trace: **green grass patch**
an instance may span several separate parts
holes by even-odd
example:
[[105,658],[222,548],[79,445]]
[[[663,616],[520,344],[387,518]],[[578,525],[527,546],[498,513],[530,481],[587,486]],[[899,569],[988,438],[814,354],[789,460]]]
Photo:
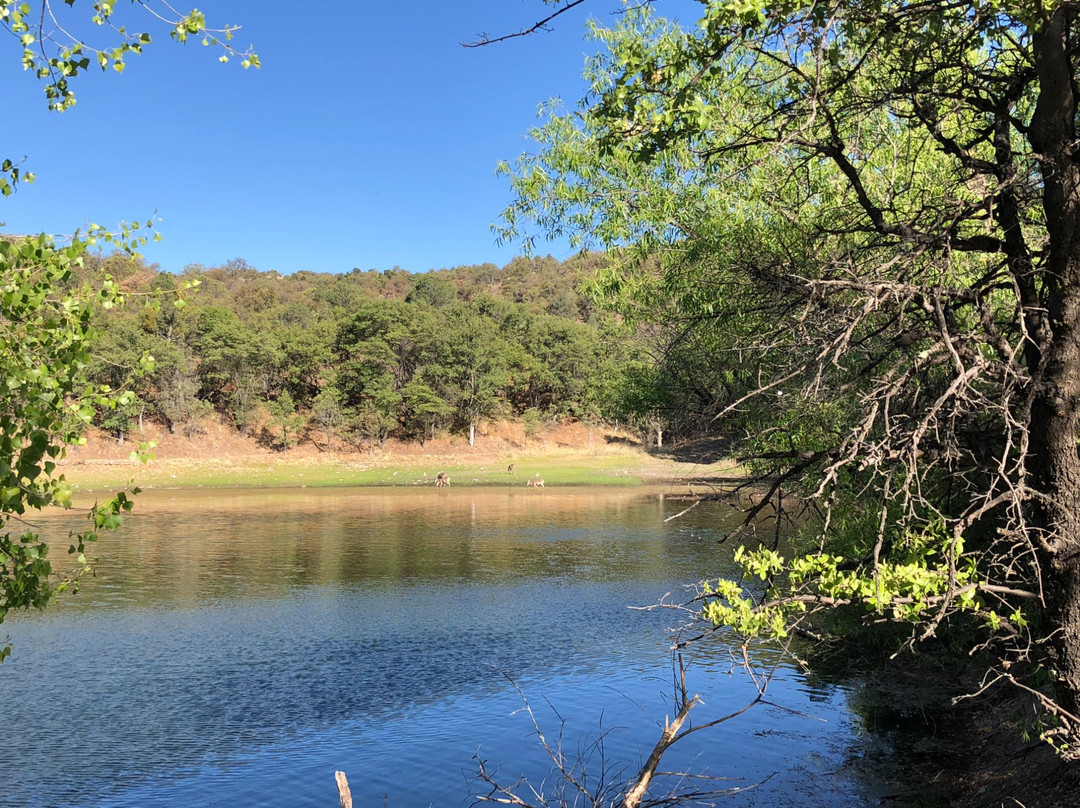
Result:
[[[544,479],[544,488],[568,486],[611,486],[628,487],[705,474],[712,468],[682,464],[643,453],[571,454],[490,458],[471,462],[461,457],[452,458],[341,456],[291,458],[287,455],[213,460],[151,460],[147,465],[125,462],[88,462],[65,465],[63,471],[77,492],[111,491],[134,484],[142,488],[201,488],[346,487],[366,486],[433,487],[439,471],[449,474],[452,487],[526,487],[528,480]],[[507,473],[507,465],[513,461],[516,471]]]

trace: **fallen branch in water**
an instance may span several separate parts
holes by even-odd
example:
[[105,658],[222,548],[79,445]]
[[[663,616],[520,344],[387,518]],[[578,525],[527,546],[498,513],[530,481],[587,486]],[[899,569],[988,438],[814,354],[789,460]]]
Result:
[[[577,755],[568,758],[563,751],[561,728],[556,742],[549,742],[520,687],[506,673],[502,674],[518,692],[542,747],[552,762],[555,779],[553,793],[545,794],[542,785],[535,787],[523,778],[509,785],[500,784],[496,778],[497,772],[489,771],[484,760],[476,756],[479,769],[478,779],[490,787],[489,793],[476,796],[476,801],[530,808],[560,808],[582,804],[598,808],[649,808],[717,798],[756,788],[774,775],[748,786],[702,791],[675,791],[650,799],[646,797],[657,776],[677,776],[681,781],[726,779],[684,772],[663,772],[658,770],[664,755],[675,743],[696,731],[709,728],[732,719],[761,703],[770,704],[764,697],[776,667],[763,674],[750,674],[758,694],[749,703],[732,713],[701,725],[686,727],[691,710],[702,701],[698,695],[691,696],[686,685],[687,667],[679,654],[673,660],[676,675],[675,717],[665,719],[661,735],[638,774],[627,783],[624,792],[616,785],[617,778],[604,755],[603,743],[606,733]],[[590,781],[590,758],[595,753],[600,755],[600,766]],[[744,646],[742,663],[749,671],[750,661]]]
[[339,796],[340,808],[352,808],[353,805],[351,793],[345,773],[341,771],[336,771],[335,775]]

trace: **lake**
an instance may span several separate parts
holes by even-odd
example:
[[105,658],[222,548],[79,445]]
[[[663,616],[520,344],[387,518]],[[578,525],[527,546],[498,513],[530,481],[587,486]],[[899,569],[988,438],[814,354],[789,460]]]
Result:
[[[523,776],[550,796],[558,786],[522,699],[526,699],[551,746],[559,742],[571,761],[587,756],[587,776],[619,785],[639,769],[672,709],[672,630],[687,620],[678,610],[633,608],[685,600],[695,579],[730,572],[730,549],[719,544],[740,518],[731,506],[707,502],[668,522],[688,506],[654,490],[524,489],[148,491],[118,534],[105,536],[95,550],[97,575],[45,613],[11,615],[0,630],[14,645],[13,656],[0,667],[6,734],[2,806],[28,806],[336,806],[335,769],[347,772],[356,807],[467,806],[488,789],[476,779],[478,755],[506,786]],[[815,684],[793,667],[780,666],[768,687],[769,702],[675,746],[660,768],[731,780],[667,780],[704,789],[748,788],[722,805],[815,808],[870,805],[900,789],[871,759],[882,754],[882,740],[863,731],[844,687]],[[705,700],[691,715],[697,725],[743,707],[757,692],[721,637],[690,648],[689,688]],[[52,513],[39,521],[44,531],[66,530],[70,517]],[[766,667],[776,660],[761,652],[755,662]]]

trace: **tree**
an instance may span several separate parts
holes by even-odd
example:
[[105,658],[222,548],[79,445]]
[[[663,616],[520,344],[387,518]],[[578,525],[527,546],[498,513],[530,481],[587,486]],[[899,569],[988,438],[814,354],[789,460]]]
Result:
[[266,403],[272,417],[270,426],[280,429],[282,450],[287,451],[295,445],[300,432],[306,420],[296,412],[296,407],[291,395],[286,390],[276,399]]
[[[70,505],[70,488],[56,467],[67,445],[79,442],[82,429],[99,407],[125,407],[133,400],[130,391],[116,394],[85,384],[84,374],[97,333],[92,323],[95,305],[107,308],[124,302],[116,283],[106,275],[95,290],[77,283],[75,271],[83,264],[89,247],[105,241],[130,250],[140,242],[126,237],[141,226],[137,222],[114,236],[97,227],[62,242],[47,236],[0,238],[0,402],[0,622],[10,609],[44,607],[56,592],[74,584],[78,579],[53,581],[47,542],[22,521],[26,513],[54,504]],[[43,80],[49,107],[60,112],[75,104],[69,79],[87,70],[92,62],[121,73],[127,55],[140,52],[151,37],[113,24],[113,2],[94,3],[91,20],[116,38],[96,47],[67,33],[80,27],[57,21],[64,15],[47,0],[31,3],[0,0],[0,24],[21,46],[22,66]],[[166,3],[137,4],[168,27],[173,38],[183,42],[190,36],[202,36],[222,46],[224,59],[235,53],[247,66],[258,63],[254,54],[238,54],[227,41],[234,30],[212,31],[199,11],[179,16]],[[85,570],[85,544],[96,539],[98,530],[116,528],[132,502],[123,491],[91,511],[92,529],[71,537],[70,549]],[[10,197],[18,182],[33,179],[17,160],[0,159],[0,193]],[[21,526],[17,533],[10,529],[13,519]],[[0,660],[11,650],[2,648]]]
[[391,414],[401,398],[388,389],[382,389],[372,396],[353,406],[347,407],[344,411],[344,429],[346,439],[359,449],[366,447],[373,453],[376,443],[382,449],[395,422]]
[[311,421],[319,425],[324,431],[328,451],[332,451],[332,431],[334,426],[342,420],[343,410],[340,400],[340,392],[332,385],[326,387],[318,393],[313,400],[310,416]]
[[429,272],[418,277],[411,292],[404,299],[409,303],[426,303],[436,308],[448,305],[456,299],[456,292],[451,283],[435,274]]
[[185,362],[174,366],[160,375],[158,383],[159,400],[158,411],[164,419],[169,431],[174,433],[179,429],[189,439],[202,432],[201,421],[213,413],[213,407],[210,403],[198,397],[199,386],[196,378]]
[[111,434],[116,438],[118,445],[124,445],[127,435],[131,428],[132,421],[137,418],[145,405],[136,395],[131,394],[118,400],[115,406],[105,409],[98,413],[97,422],[102,429]]
[[[78,579],[53,580],[48,544],[23,520],[28,512],[71,503],[71,489],[56,468],[68,445],[80,442],[82,430],[98,408],[127,405],[127,396],[110,396],[99,389],[83,385],[82,369],[88,362],[96,333],[91,317],[95,298],[87,289],[61,293],[87,248],[81,240],[59,248],[46,236],[18,240],[0,240],[0,426],[0,623],[10,609],[43,608],[56,593],[74,584]],[[97,530],[115,528],[132,501],[122,492],[92,511],[93,528],[71,537],[69,552],[77,555],[80,567],[86,569],[85,545],[97,539]],[[113,305],[122,299],[115,285],[107,281],[95,297],[99,303]],[[11,647],[0,648],[0,662],[8,655]],[[16,533],[9,528],[13,520],[20,527]]]
[[438,420],[454,413],[453,408],[440,398],[436,392],[427,384],[417,379],[412,379],[402,390],[402,425],[406,433],[417,438],[423,446],[430,430],[430,438],[435,438],[435,431]]
[[328,321],[305,327],[292,326],[278,327],[273,331],[281,346],[283,383],[300,406],[311,402],[318,394],[332,365],[335,325]]
[[476,428],[481,420],[493,416],[499,411],[508,378],[506,363],[506,342],[498,337],[495,324],[466,305],[458,304],[444,308],[446,318],[437,362],[428,369],[425,378],[439,397],[453,408],[461,426],[468,428],[470,446],[474,445]]
[[[710,2],[694,29],[657,21],[640,9],[598,35],[609,49],[590,65],[592,93],[580,118],[557,113],[534,134],[543,150],[510,168],[518,200],[505,212],[504,238],[571,232],[580,244],[635,245],[597,291],[629,308],[674,307],[689,329],[695,321],[719,323],[737,361],[730,400],[717,411],[733,436],[749,433],[744,455],[776,498],[784,486],[816,499],[824,513],[819,536],[790,559],[769,548],[739,554],[766,585],[750,589],[729,581],[714,582],[706,616],[744,632],[780,637],[823,608],[843,607],[911,623],[915,640],[963,623],[980,625],[997,656],[986,681],[1011,681],[1037,695],[1056,725],[1046,735],[1074,755],[1080,747],[1080,295],[1080,162],[1076,160],[1080,5],[1074,2],[867,3]],[[632,257],[664,252],[659,272],[640,271]]]
[[250,374],[252,368],[273,368],[275,364],[255,355],[265,348],[265,341],[256,340],[231,309],[221,306],[192,307],[185,314],[184,330],[187,343],[193,354],[200,358],[196,371],[200,384],[200,398],[224,408],[229,393],[240,385],[241,379]]
[[86,369],[86,378],[107,389],[133,392],[130,400],[120,406],[99,411],[95,419],[96,424],[116,437],[122,445],[132,420],[141,417],[148,403],[142,398],[149,390],[148,356],[153,358],[153,369],[157,370],[157,339],[145,333],[135,315],[125,317],[102,329],[94,348],[92,361]]
[[335,352],[338,357],[338,382],[347,412],[348,429],[362,441],[377,441],[382,446],[396,422],[401,388],[411,377],[416,365],[406,305],[377,302],[364,306],[353,318],[341,326],[335,345]]
[[341,325],[335,344],[334,350],[344,364],[340,381],[343,392],[348,396],[361,392],[367,377],[376,369],[388,377],[387,383],[397,392],[409,381],[420,367],[432,358],[439,327],[429,306],[385,301],[372,301],[361,307],[352,318]]

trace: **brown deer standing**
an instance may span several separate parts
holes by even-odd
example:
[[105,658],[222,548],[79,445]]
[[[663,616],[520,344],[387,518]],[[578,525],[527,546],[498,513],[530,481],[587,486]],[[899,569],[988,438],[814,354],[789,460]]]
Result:
[[510,463],[507,469],[507,473],[512,475],[513,474],[515,469],[515,465],[514,463]]
[[437,487],[450,486],[450,479],[448,475],[444,472],[439,472],[436,479],[435,486]]

